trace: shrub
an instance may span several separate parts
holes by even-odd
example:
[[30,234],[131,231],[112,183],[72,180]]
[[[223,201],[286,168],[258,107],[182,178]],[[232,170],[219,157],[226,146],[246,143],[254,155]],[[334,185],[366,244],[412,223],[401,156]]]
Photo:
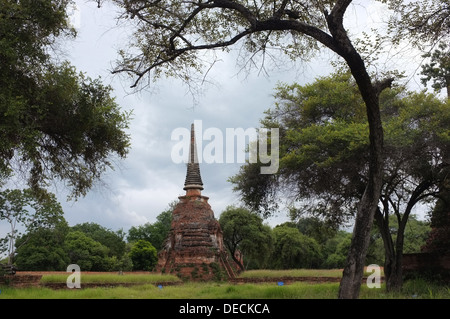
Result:
[[133,263],[133,270],[140,270],[151,271],[155,266],[157,262],[157,252],[154,246],[149,242],[145,240],[139,240],[134,243],[131,249],[130,253],[130,257]]

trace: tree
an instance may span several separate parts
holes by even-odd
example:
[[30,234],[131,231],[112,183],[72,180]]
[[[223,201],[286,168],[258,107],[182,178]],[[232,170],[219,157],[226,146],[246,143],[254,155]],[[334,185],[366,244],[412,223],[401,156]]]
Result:
[[[178,1],[120,0],[112,0],[125,11],[120,17],[135,22],[136,30],[128,51],[120,50],[121,59],[114,71],[128,74],[135,77],[134,88],[146,76],[152,75],[154,79],[163,76],[175,76],[190,84],[195,80],[195,75],[205,73],[214,63],[214,50],[225,51],[237,43],[242,43],[243,51],[249,52],[251,62],[253,57],[260,53],[265,57],[270,55],[270,47],[285,53],[292,59],[305,59],[308,53],[326,47],[342,58],[351,70],[366,107],[370,141],[366,189],[358,206],[352,243],[341,283],[339,294],[340,298],[357,298],[364,269],[364,259],[367,249],[374,215],[380,195],[383,163],[383,132],[379,106],[379,94],[393,83],[393,78],[372,79],[360,54],[353,44],[344,25],[344,16],[352,0],[322,1],[277,1],[215,0],[182,2]],[[204,51],[212,53],[213,61],[208,65],[205,61]]]
[[291,220],[295,220],[295,227],[297,227],[301,233],[316,240],[319,244],[323,244],[330,238],[334,237],[338,231],[336,225],[332,225],[322,220],[316,216],[300,217],[303,214],[292,209],[290,213],[291,217]]
[[[335,225],[346,222],[356,209],[367,182],[367,158],[369,154],[368,128],[361,111],[363,106],[350,76],[345,74],[337,74],[329,77],[319,79],[314,83],[303,87],[296,85],[281,85],[276,96],[279,100],[274,110],[267,111],[263,124],[280,126],[281,135],[280,168],[276,179],[272,176],[266,185],[270,190],[260,189],[260,193],[253,197],[249,183],[253,178],[247,174],[256,170],[245,168],[236,176],[231,179],[236,185],[235,189],[241,192],[245,201],[249,201],[254,207],[260,204],[254,200],[263,200],[263,207],[268,207],[276,198],[276,190],[291,197],[301,205],[300,212],[307,212],[321,217]],[[448,128],[450,116],[448,102],[441,101],[432,95],[408,93],[400,88],[386,91],[381,95],[381,109],[385,131],[385,146],[383,154],[385,159],[380,200],[374,217],[381,232],[385,246],[385,272],[388,290],[401,287],[401,267],[405,229],[408,219],[417,203],[435,199],[442,191],[439,187],[448,177],[447,170]],[[394,241],[389,222],[390,213],[395,215],[399,225]],[[244,166],[258,165],[249,163]]]
[[130,114],[121,111],[111,95],[111,87],[103,85],[99,79],[93,80],[76,71],[68,62],[56,63],[54,57],[58,38],[65,36],[74,36],[75,32],[68,25],[67,7],[71,1],[67,0],[16,1],[0,0],[0,178],[2,182],[13,174],[17,177],[25,180],[32,189],[46,188],[50,181],[63,181],[71,190],[72,196],[77,197],[86,193],[106,169],[112,167],[111,156],[123,158],[127,155],[131,140],[126,133]]
[[341,268],[345,266],[346,258],[347,253],[351,242],[351,233],[343,231],[339,231],[335,236],[327,240],[323,246],[322,251],[325,260],[322,265],[325,268],[330,268],[328,269],[337,268]]
[[[8,251],[8,263],[12,265],[14,258],[15,252],[21,245],[25,244],[32,234],[36,231],[43,228],[52,228],[59,223],[63,221],[63,212],[61,206],[52,193],[41,193],[40,198],[30,189],[20,190],[16,189],[14,190],[5,190],[0,193],[0,220],[5,220],[9,223],[10,231],[6,236],[0,240],[0,252]],[[28,234],[26,238],[22,238],[21,244],[17,247],[16,240],[22,233],[18,230],[21,228]]]
[[439,197],[434,208],[431,213],[431,225],[432,229],[426,242],[422,249],[423,252],[426,252],[440,254],[450,254],[450,185],[447,184],[442,192]]
[[98,224],[94,223],[83,223],[75,225],[70,229],[73,231],[80,231],[94,240],[98,242],[108,248],[110,257],[115,256],[120,259],[124,255],[126,246],[125,242],[118,232],[111,231]]
[[[422,74],[426,76],[422,80],[424,84],[433,79],[433,87],[436,91],[447,87],[447,95],[450,99],[449,82],[449,56],[447,44],[450,38],[450,0],[428,0],[412,1],[404,4],[400,1],[388,0],[389,6],[399,13],[394,19],[389,28],[396,34],[396,39],[401,39],[406,38],[421,49],[427,45],[431,46],[431,50],[428,50],[424,57],[431,57],[430,64],[423,65]],[[433,239],[437,235],[439,241],[443,244],[442,248],[446,250],[446,231],[450,226],[450,217],[448,217],[449,208],[448,199],[448,184],[441,185],[441,195],[436,205],[437,211],[439,216],[435,218],[433,213],[432,220],[432,224],[434,224],[433,220],[438,220],[439,228],[434,228],[430,236],[430,240],[427,244],[432,250],[438,247],[431,248]],[[448,207],[443,209],[448,213],[442,213],[442,207]],[[439,47],[432,54],[432,50],[437,46]],[[444,156],[448,159],[448,152]]]
[[223,234],[224,243],[230,253],[232,258],[242,271],[246,269],[242,259],[237,256],[240,252],[244,256],[244,260],[251,261],[257,264],[264,265],[267,261],[270,255],[272,249],[273,241],[270,228],[265,226],[261,218],[255,214],[244,208],[229,206],[220,216],[219,221]]
[[436,92],[438,92],[443,89],[446,89],[447,97],[450,100],[450,47],[446,43],[442,42],[434,52],[426,54],[422,57],[431,58],[430,64],[425,64],[422,66],[422,70],[421,74],[425,76],[421,80],[422,84],[426,86],[428,82],[432,80],[433,82],[432,86]]
[[130,242],[135,242],[139,240],[145,240],[151,243],[155,248],[158,252],[162,247],[164,242],[167,237],[171,227],[173,206],[171,208],[163,212],[156,217],[157,220],[154,224],[148,223],[138,226],[133,226],[129,229],[127,239]]
[[412,1],[384,0],[396,14],[391,18],[390,25],[390,29],[395,35],[396,40],[407,38],[412,43],[420,47],[427,44],[434,45],[442,41],[448,41],[450,33],[450,0],[420,0]]
[[[397,116],[393,117],[385,127],[390,131],[388,145],[386,149],[389,164],[386,168],[386,176],[380,201],[380,207],[375,216],[378,227],[383,237],[388,237],[384,239],[386,257],[384,270],[388,289],[399,289],[402,284],[402,259],[404,244],[405,228],[415,206],[420,202],[425,203],[440,196],[444,190],[441,186],[448,183],[448,170],[449,160],[446,156],[449,147],[448,128],[450,121],[450,108],[448,102],[444,103],[431,95],[419,94],[414,94],[403,99]],[[389,224],[389,213],[393,213],[396,217],[398,226],[395,241],[391,234],[392,230]]]
[[157,251],[150,242],[143,240],[139,240],[134,243],[129,254],[131,259],[133,263],[133,270],[140,270],[151,271],[155,266],[157,262]]
[[65,238],[65,248],[71,264],[77,264],[82,271],[109,271],[111,267],[111,259],[108,258],[108,248],[86,235],[80,231],[70,231]]
[[[16,240],[16,254],[15,263],[19,270],[40,271],[65,271],[70,263],[70,260],[65,250],[64,243],[67,232],[68,233],[69,229],[67,222],[63,221],[51,229],[39,229],[35,230],[30,234],[26,234]],[[25,241],[24,245],[21,241]]]
[[297,228],[286,225],[278,225],[273,229],[274,239],[274,249],[271,258],[272,267],[276,269],[307,268],[318,268],[322,260],[320,245],[312,238],[308,237],[300,232]]

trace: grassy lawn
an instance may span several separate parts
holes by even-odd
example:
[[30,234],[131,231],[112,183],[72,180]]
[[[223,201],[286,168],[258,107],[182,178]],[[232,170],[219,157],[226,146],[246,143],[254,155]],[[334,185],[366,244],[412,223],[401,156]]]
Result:
[[[174,275],[156,274],[126,274],[122,275],[114,274],[85,274],[81,273],[81,283],[99,283],[104,284],[109,283],[113,284],[128,283],[150,284],[162,282],[177,282],[182,281]],[[40,283],[65,283],[69,274],[52,274],[48,275],[43,275]]]
[[[339,283],[326,283],[314,284],[303,282],[296,282],[291,284],[280,286],[276,283],[236,284],[221,282],[213,282],[199,283],[189,282],[176,285],[165,285],[159,288],[153,283],[180,281],[177,277],[169,275],[150,274],[128,275],[102,274],[88,274],[81,277],[82,289],[52,289],[43,287],[25,288],[14,288],[6,286],[0,287],[0,299],[335,299],[338,293]],[[450,287],[433,284],[420,280],[405,282],[402,292],[387,293],[384,287],[369,289],[364,283],[361,287],[360,299],[450,299]],[[277,271],[249,271],[241,275],[250,277],[265,276],[282,277],[325,276],[340,276],[340,271],[295,270]],[[89,288],[83,288],[83,283],[136,283],[136,285],[128,286]],[[44,275],[41,282],[66,282],[67,275]]]
[[243,272],[239,277],[244,278],[270,278],[293,277],[342,277],[342,269],[298,269],[280,270],[276,270],[262,269],[260,270],[251,270]]

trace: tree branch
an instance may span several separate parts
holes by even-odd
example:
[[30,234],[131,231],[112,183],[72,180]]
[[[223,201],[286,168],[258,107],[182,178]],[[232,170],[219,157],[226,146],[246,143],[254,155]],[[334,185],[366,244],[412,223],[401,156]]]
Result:
[[394,80],[394,78],[387,78],[383,80],[375,82],[374,87],[378,95],[385,89],[387,88],[391,88],[392,84]]

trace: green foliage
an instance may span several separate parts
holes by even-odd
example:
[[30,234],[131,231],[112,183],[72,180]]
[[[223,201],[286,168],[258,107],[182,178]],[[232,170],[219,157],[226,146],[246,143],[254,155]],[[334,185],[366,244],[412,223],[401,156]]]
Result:
[[441,254],[450,253],[450,188],[446,185],[447,186],[441,194],[433,210],[430,212],[431,216],[431,225],[432,229],[427,240],[426,246],[424,244],[423,250],[428,252],[432,252]]
[[80,231],[94,240],[98,242],[108,248],[110,257],[115,256],[120,259],[124,255],[126,248],[126,244],[123,239],[123,235],[120,231],[116,232],[107,229],[102,226],[95,223],[85,223],[81,224],[78,224],[72,227],[72,231]]
[[428,82],[432,80],[432,88],[437,92],[445,88],[447,92],[447,96],[450,100],[450,46],[443,42],[441,42],[436,50],[432,53],[428,53],[423,56],[431,59],[430,63],[422,65],[422,70],[421,74],[426,77],[421,78],[422,84],[426,86]]
[[[260,183],[261,176],[257,176],[259,163],[243,165],[240,172],[231,179],[246,205],[264,211],[274,212],[280,195],[288,195],[302,205],[295,210],[301,213],[312,213],[327,219],[331,224],[339,225],[352,216],[367,184],[367,163],[369,159],[369,129],[363,114],[363,106],[356,86],[350,75],[341,73],[320,79],[312,84],[304,86],[294,85],[290,86],[280,85],[275,96],[278,100],[274,109],[266,111],[266,116],[261,122],[266,127],[280,127],[280,168],[277,174],[266,179],[266,183]],[[440,151],[448,148],[449,142],[450,109],[448,104],[431,95],[413,93],[407,92],[401,88],[383,91],[380,97],[381,109],[385,134],[385,165],[383,181],[383,196],[390,199],[401,207],[406,207],[407,203],[414,191],[412,185],[406,181],[413,177],[415,186],[427,181],[427,186],[419,192],[431,195],[435,194],[437,182],[445,177],[439,172],[445,152]],[[425,196],[414,196],[414,200],[426,200]],[[333,85],[339,89],[333,90]]]
[[313,239],[304,235],[296,228],[283,225],[279,225],[273,229],[274,239],[274,250],[271,256],[271,262],[272,268],[279,269],[304,268],[317,268],[321,262],[321,250],[319,244]]
[[142,270],[151,271],[157,263],[157,251],[150,242],[143,240],[139,240],[134,243],[131,249],[130,253],[130,257],[133,263],[133,270]]
[[234,260],[240,265],[241,269],[244,269],[244,265],[240,263],[239,259],[234,258],[236,253],[241,252],[245,257],[245,262],[251,268],[256,267],[260,268],[267,264],[269,255],[272,250],[273,241],[272,234],[270,227],[263,225],[261,218],[255,214],[244,208],[228,206],[225,211],[221,213],[219,220],[223,233],[224,243],[230,252]]
[[110,270],[111,266],[110,261],[107,257],[108,255],[108,248],[97,242],[80,231],[70,231],[65,238],[65,248],[71,264],[77,264],[82,271],[105,271]]
[[295,210],[291,210],[290,213],[291,220],[296,221],[294,225],[298,228],[301,233],[316,240],[321,245],[328,241],[329,239],[335,237],[338,231],[335,226],[324,221],[318,218],[313,216],[309,217],[301,217],[301,213]]
[[132,263],[129,254],[129,249],[120,234],[120,232],[113,232],[97,224],[91,223],[78,224],[70,228],[65,221],[56,225],[50,229],[40,229],[27,233],[18,239],[16,243],[17,251],[16,264],[22,270],[31,270],[42,271],[46,270],[65,271],[68,265],[72,263],[78,264],[82,270],[107,271],[120,270],[127,271],[132,269]]
[[72,32],[68,26],[66,10],[70,0],[52,0],[12,2],[7,0],[1,0],[0,13],[0,120],[0,175],[3,179],[12,174],[17,174],[19,178],[25,178],[32,189],[45,188],[49,180],[56,179],[66,181],[75,198],[84,194],[108,167],[113,167],[109,159],[114,154],[122,158],[126,156],[130,145],[129,138],[125,131],[128,127],[130,113],[122,113],[111,95],[111,88],[102,84],[100,79],[92,80],[77,72],[67,61],[58,65],[53,62],[50,56],[50,48],[55,45],[58,36]]
[[394,10],[395,14],[391,18],[389,25],[389,29],[394,35],[394,41],[398,41],[408,39],[411,43],[415,44],[420,48],[428,44],[435,44],[441,41],[448,41],[450,32],[450,0],[420,0],[410,1],[388,0],[382,0],[389,4],[390,8]]
[[346,262],[347,256],[351,241],[351,233],[339,231],[335,236],[327,240],[322,249],[323,254],[325,258],[322,267],[331,269],[336,268],[343,268]]
[[158,251],[162,249],[163,244],[169,232],[171,227],[173,206],[175,204],[171,204],[171,207],[167,210],[163,212],[156,217],[157,221],[153,224],[149,223],[143,224],[145,225],[133,226],[131,227],[128,232],[127,240],[132,243],[141,240],[145,240],[151,243]]
[[[259,163],[245,164],[239,173],[231,179],[246,205],[260,210],[264,216],[275,211],[281,197],[285,196],[298,207],[291,209],[295,216],[311,215],[319,217],[335,227],[348,221],[358,209],[358,205],[367,185],[368,164],[370,160],[369,141],[369,127],[363,115],[363,106],[355,83],[348,74],[340,73],[316,80],[312,85],[279,85],[275,96],[278,100],[274,108],[266,112],[266,117],[260,122],[266,127],[280,127],[280,157],[278,173],[256,186],[257,192],[253,186],[261,177],[250,175],[258,173]],[[404,240],[408,226],[408,219],[414,207],[420,203],[426,204],[433,201],[445,191],[444,185],[448,185],[448,157],[450,141],[450,104],[431,94],[408,92],[402,87],[382,91],[379,100],[384,133],[382,190],[378,208],[375,214],[376,223],[383,235],[385,254],[379,254],[381,247],[369,253],[369,259],[380,262],[386,257],[385,267],[400,262],[398,256],[411,247],[404,246],[404,242],[414,243]],[[324,268],[340,266],[345,256],[336,246],[336,254],[328,254],[323,264]],[[395,272],[385,269],[386,278],[389,283],[399,283],[395,279],[401,277],[401,265],[397,265]],[[396,229],[390,224],[389,215],[394,215],[399,224]],[[424,243],[423,237],[425,233],[417,234],[417,243]],[[346,244],[341,242],[339,249],[345,250]]]
[[[415,215],[409,216],[407,225],[404,232],[404,238],[403,253],[420,253],[425,244],[431,229],[430,225],[427,221],[418,220]],[[369,247],[368,260],[368,264],[373,264],[371,263],[382,265],[384,262],[384,247],[378,226],[375,223],[372,233],[372,240]],[[393,242],[396,242],[398,230],[399,228],[397,219],[395,215],[389,215],[389,222],[390,232]]]
[[16,245],[17,246],[15,262],[17,266],[20,270],[37,271],[58,271],[65,270],[70,263],[70,260],[64,248],[64,242],[66,234],[69,232],[69,227],[65,221],[50,229],[39,229],[23,236],[17,240]]
[[42,228],[51,228],[63,221],[64,221],[62,207],[56,199],[55,195],[44,191],[37,193],[30,189],[18,190],[20,189],[10,190],[8,189],[0,192],[0,221],[4,220],[8,222],[11,231],[7,233],[5,237],[0,239],[0,252],[8,251],[9,257],[9,263],[11,263],[15,253],[16,245],[16,239],[23,234],[17,229],[20,227],[26,232],[30,234]]

